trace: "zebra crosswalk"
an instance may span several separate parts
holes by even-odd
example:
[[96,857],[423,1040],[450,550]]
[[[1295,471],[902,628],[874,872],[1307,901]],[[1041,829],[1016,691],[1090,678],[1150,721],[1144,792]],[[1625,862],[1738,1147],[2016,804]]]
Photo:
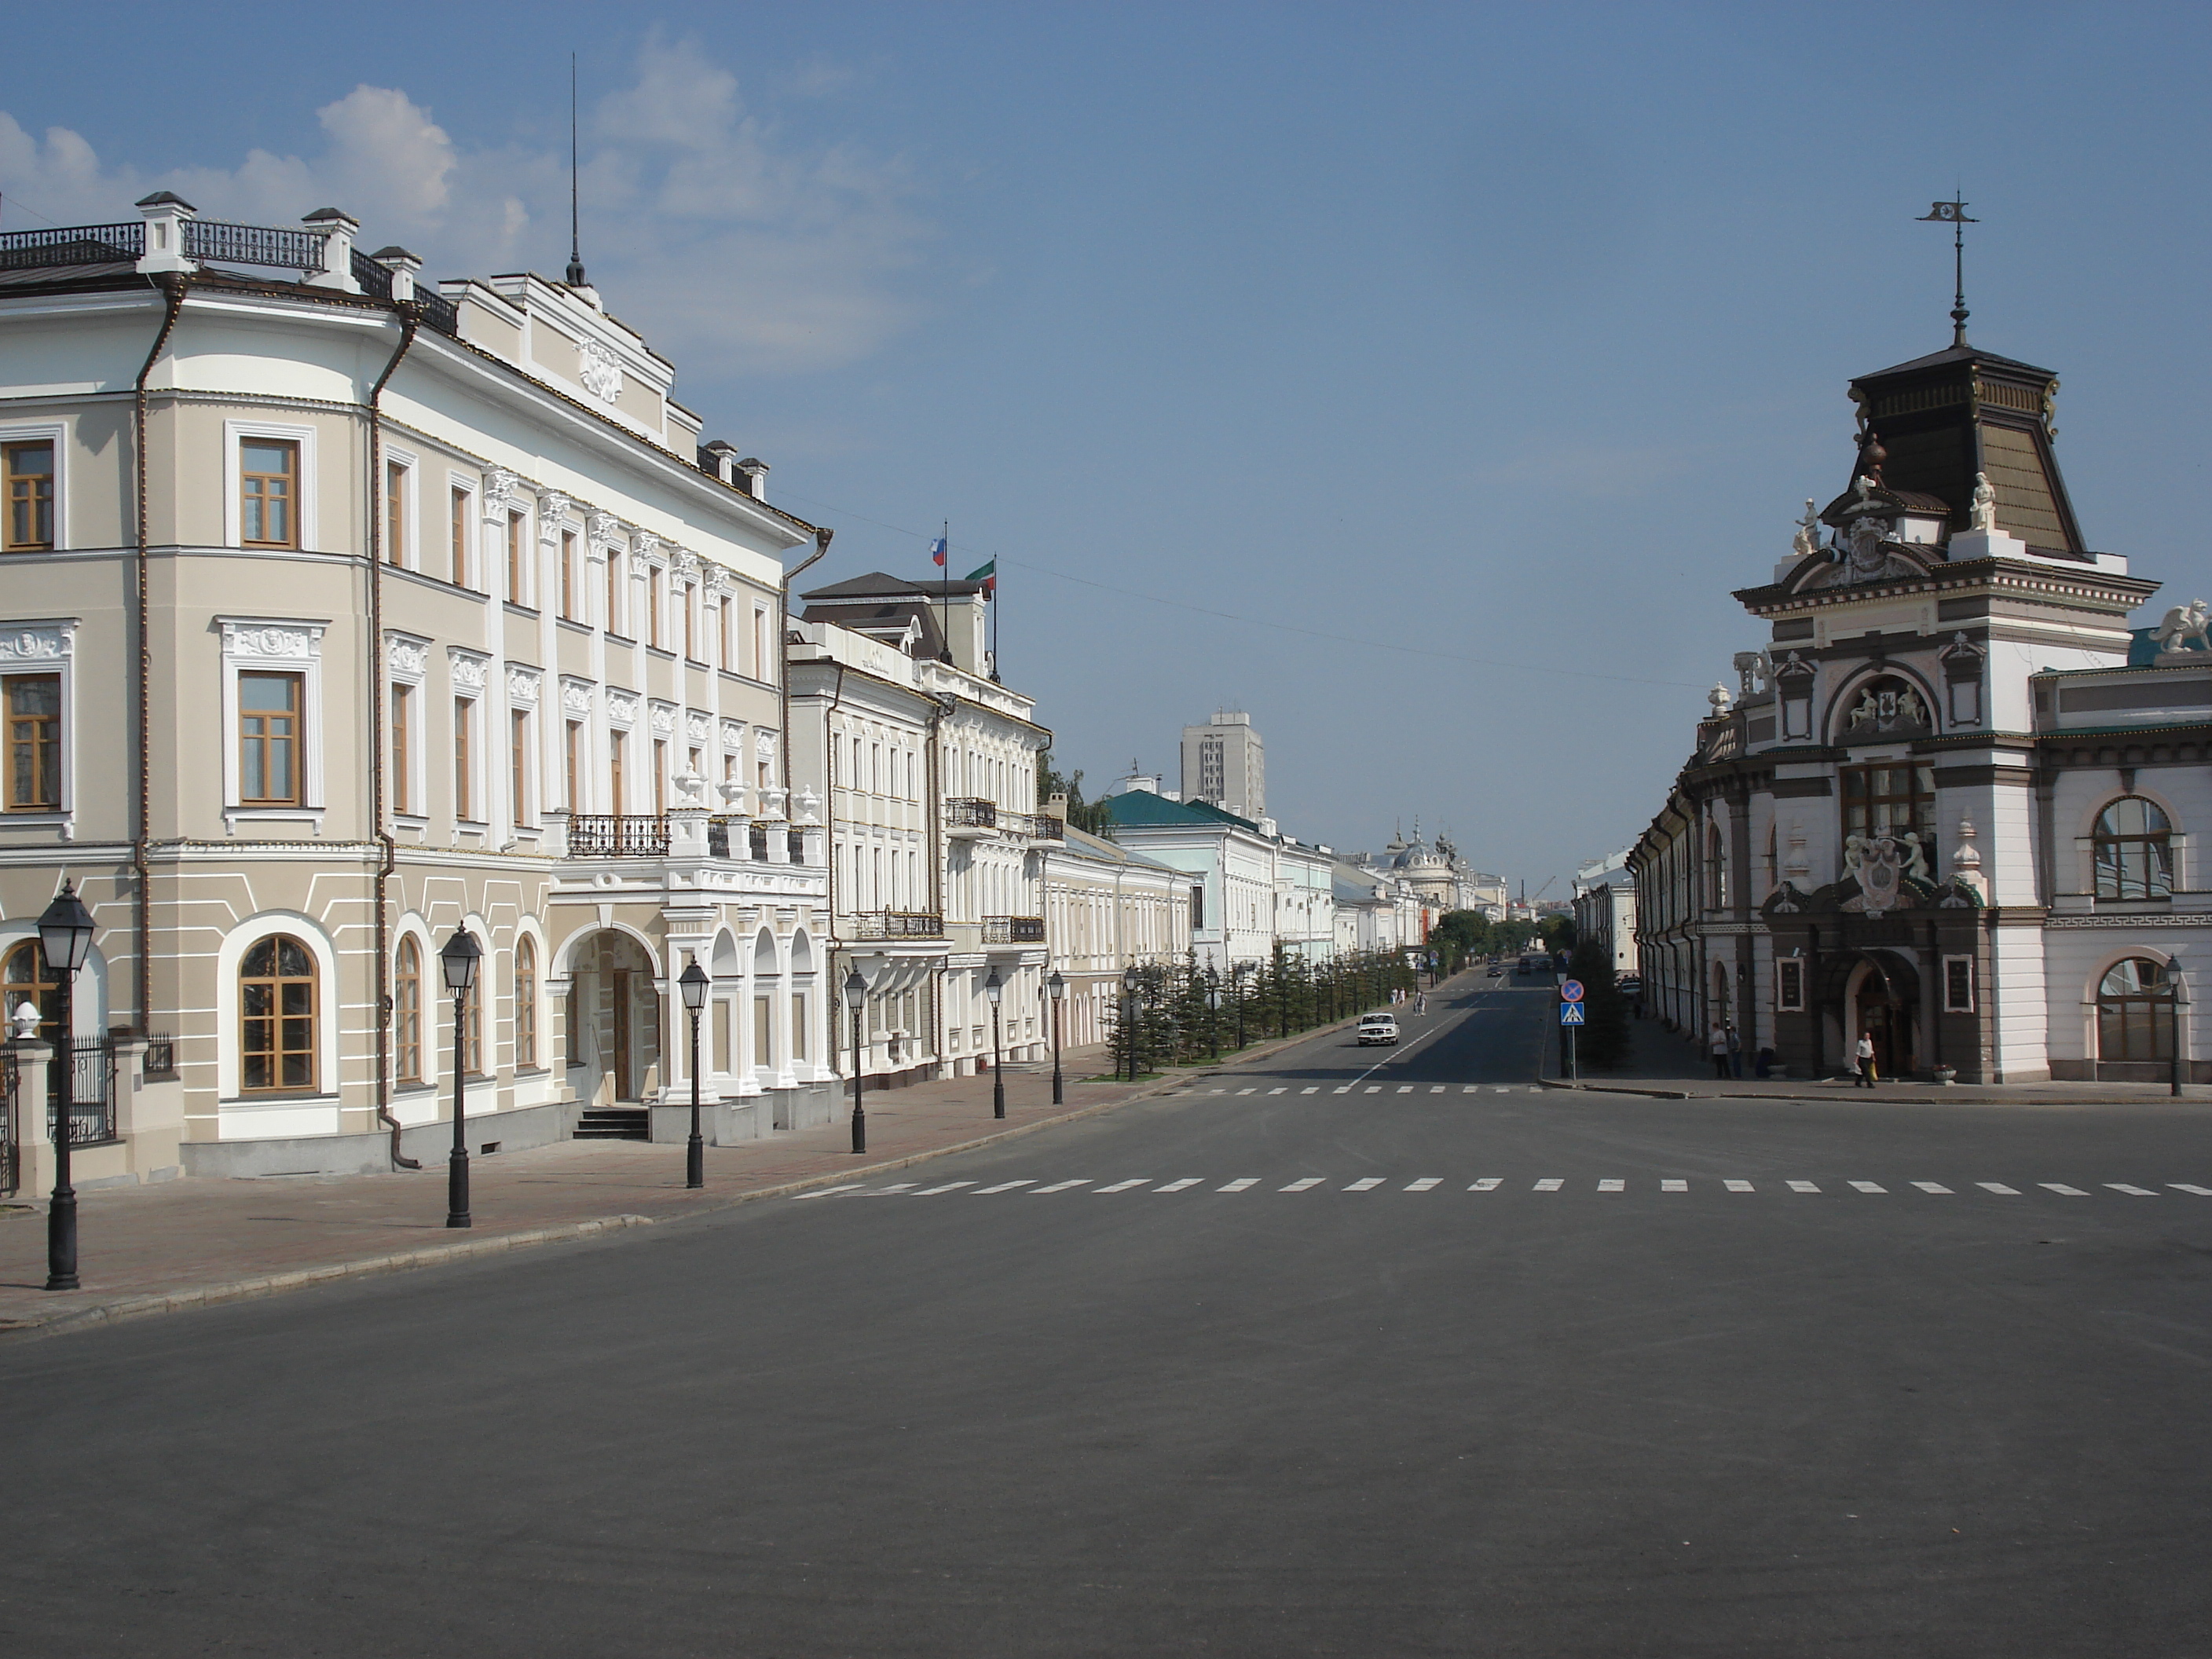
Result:
[[[1418,1083],[1404,1084],[1353,1082],[1338,1085],[1317,1084],[1295,1087],[1296,1094],[1310,1097],[1320,1093],[1407,1096],[1506,1094],[1542,1094],[1549,1092],[1539,1086],[1528,1085]],[[1292,1085],[1264,1088],[1256,1085],[1242,1087],[1212,1086],[1167,1091],[1163,1098],[1176,1098],[1192,1096],[1272,1097],[1292,1092]]]
[[2081,1199],[2114,1195],[2131,1199],[2154,1199],[2178,1194],[2187,1198],[2212,1198],[2212,1185],[2188,1182],[2143,1182],[1973,1180],[1946,1182],[1926,1179],[1891,1181],[1709,1176],[1601,1176],[1577,1179],[1557,1176],[1480,1176],[1462,1184],[1459,1178],[1436,1175],[1329,1176],[1304,1175],[1284,1181],[1249,1175],[1226,1176],[1015,1178],[986,1184],[966,1179],[935,1184],[845,1182],[793,1194],[795,1201],[852,1197],[1051,1196],[1200,1194],[1227,1195],[1264,1193],[1300,1194],[1322,1192],[1432,1194],[1443,1190],[1488,1194],[1522,1191],[1534,1194],[1632,1195],[1639,1192],[1687,1196],[1701,1191],[1725,1195],[1973,1197]]

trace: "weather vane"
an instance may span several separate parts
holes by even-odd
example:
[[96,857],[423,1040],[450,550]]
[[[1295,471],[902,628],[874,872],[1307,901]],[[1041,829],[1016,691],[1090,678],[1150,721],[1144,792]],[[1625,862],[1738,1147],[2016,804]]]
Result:
[[1955,199],[1932,203],[1930,213],[1921,219],[1920,222],[1949,222],[1954,227],[1954,306],[1950,314],[1954,325],[1954,347],[1966,346],[1965,325],[1969,313],[1963,301],[1963,225],[1979,222],[1964,214],[1965,201]]

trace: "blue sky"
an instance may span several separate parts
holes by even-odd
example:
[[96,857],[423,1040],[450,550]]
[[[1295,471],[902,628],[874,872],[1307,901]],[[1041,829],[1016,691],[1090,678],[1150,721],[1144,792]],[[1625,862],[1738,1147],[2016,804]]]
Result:
[[1172,773],[1180,726],[1224,704],[1248,708],[1267,743],[1270,807],[1291,834],[1378,847],[1396,821],[1446,823],[1477,862],[1531,886],[1630,840],[1660,804],[1710,685],[1760,633],[1727,595],[1768,576],[1805,497],[1842,489],[1852,459],[1846,379],[1948,342],[1948,238],[1914,218],[1960,184],[1978,216],[1967,272],[1975,342],[2060,370],[2059,454],[2090,540],[2169,584],[2161,604],[2212,589],[2192,512],[2203,490],[2208,15],[2134,7],[1195,5],[419,6],[311,18],[295,7],[43,8],[14,19],[0,112],[0,224],[110,219],[159,183],[216,215],[283,221],[329,202],[448,275],[565,264],[568,52],[582,58],[586,259],[610,307],[678,363],[678,395],[773,469],[773,497],[839,532],[823,581],[874,568],[927,575],[926,538],[949,518],[957,562],[1000,559],[1005,678],[1037,696],[1060,760],[1097,785],[1138,761]]

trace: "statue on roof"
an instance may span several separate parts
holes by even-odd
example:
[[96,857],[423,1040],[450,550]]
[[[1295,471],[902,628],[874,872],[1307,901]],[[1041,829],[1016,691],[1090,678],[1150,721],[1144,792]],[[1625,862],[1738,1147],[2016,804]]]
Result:
[[1820,550],[1821,525],[1814,501],[1808,497],[1805,503],[1805,512],[1802,519],[1797,521],[1798,528],[1792,544],[1796,556],[1802,558],[1812,556]]
[[1972,531],[1981,532],[1995,532],[1998,528],[1996,519],[1996,494],[1984,472],[1977,472],[1969,514],[1969,526]]

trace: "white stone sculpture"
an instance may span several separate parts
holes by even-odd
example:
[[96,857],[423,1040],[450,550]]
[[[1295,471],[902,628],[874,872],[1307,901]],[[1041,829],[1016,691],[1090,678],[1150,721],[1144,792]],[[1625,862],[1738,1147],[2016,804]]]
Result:
[[677,793],[676,805],[681,808],[696,808],[705,805],[706,779],[688,769],[672,776],[671,782]]
[[2189,650],[2212,651],[2212,605],[2202,599],[2192,599],[2187,605],[2170,608],[2153,636],[2164,653]]
[[1730,712],[1731,695],[1724,683],[1717,681],[1706,696],[1711,708],[1713,719],[1727,715]]
[[1797,521],[1798,528],[1792,544],[1795,552],[1799,558],[1809,557],[1820,551],[1821,525],[1814,499],[1807,498],[1803,517]]
[[1970,509],[1970,529],[1974,532],[1993,532],[1997,530],[1996,517],[1996,495],[1984,473],[1978,472]]

